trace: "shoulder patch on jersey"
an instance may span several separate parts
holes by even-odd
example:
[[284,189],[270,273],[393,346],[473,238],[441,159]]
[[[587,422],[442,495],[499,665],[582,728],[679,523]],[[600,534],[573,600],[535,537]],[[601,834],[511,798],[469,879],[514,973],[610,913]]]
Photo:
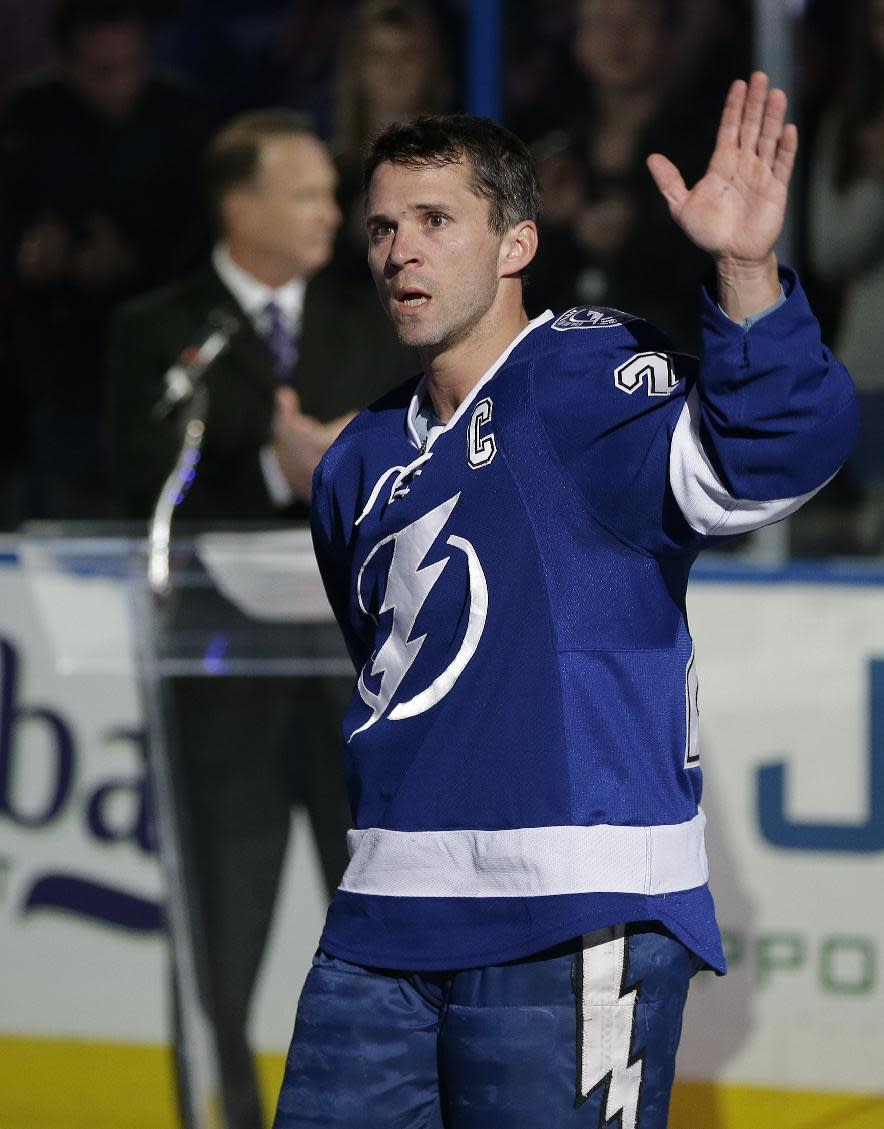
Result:
[[614,328],[639,319],[635,316],[613,308],[584,306],[571,308],[552,321],[551,328],[560,332],[564,332],[575,329],[601,329]]

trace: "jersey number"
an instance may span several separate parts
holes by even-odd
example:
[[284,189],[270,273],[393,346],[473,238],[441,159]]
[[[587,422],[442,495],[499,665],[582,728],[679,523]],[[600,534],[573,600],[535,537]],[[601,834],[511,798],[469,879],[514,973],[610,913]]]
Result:
[[667,354],[654,352],[643,352],[635,355],[616,369],[614,374],[616,387],[628,394],[632,394],[647,381],[647,393],[652,396],[668,396],[680,379],[674,373],[671,359]]

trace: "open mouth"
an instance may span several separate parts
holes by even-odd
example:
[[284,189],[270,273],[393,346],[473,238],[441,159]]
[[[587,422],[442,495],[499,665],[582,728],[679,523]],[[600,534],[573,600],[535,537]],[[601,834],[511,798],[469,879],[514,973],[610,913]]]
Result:
[[431,301],[430,296],[426,293],[417,289],[412,288],[408,288],[400,291],[394,295],[395,303],[399,306],[408,309],[417,309],[427,305]]

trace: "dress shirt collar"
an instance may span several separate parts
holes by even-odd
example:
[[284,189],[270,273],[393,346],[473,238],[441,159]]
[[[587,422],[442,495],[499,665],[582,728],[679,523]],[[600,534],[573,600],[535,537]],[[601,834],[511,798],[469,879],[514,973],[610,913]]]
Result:
[[284,324],[294,334],[299,330],[303,308],[306,283],[303,279],[293,279],[278,288],[273,288],[259,281],[234,262],[225,244],[219,242],[212,252],[212,263],[221,280],[260,332],[264,332],[265,311],[268,303],[273,302],[279,307]]

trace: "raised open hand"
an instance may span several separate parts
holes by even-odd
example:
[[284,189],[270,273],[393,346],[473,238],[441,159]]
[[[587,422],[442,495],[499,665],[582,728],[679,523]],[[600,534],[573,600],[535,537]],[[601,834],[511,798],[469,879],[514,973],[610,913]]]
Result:
[[798,147],[797,129],[793,124],[784,124],[787,99],[782,89],[769,89],[767,74],[755,72],[747,83],[739,79],[731,85],[722,114],[715,148],[705,175],[689,191],[678,169],[662,154],[651,154],[646,163],[675,220],[695,244],[719,260],[745,265],[761,264],[770,257],[783,225],[788,187]]

